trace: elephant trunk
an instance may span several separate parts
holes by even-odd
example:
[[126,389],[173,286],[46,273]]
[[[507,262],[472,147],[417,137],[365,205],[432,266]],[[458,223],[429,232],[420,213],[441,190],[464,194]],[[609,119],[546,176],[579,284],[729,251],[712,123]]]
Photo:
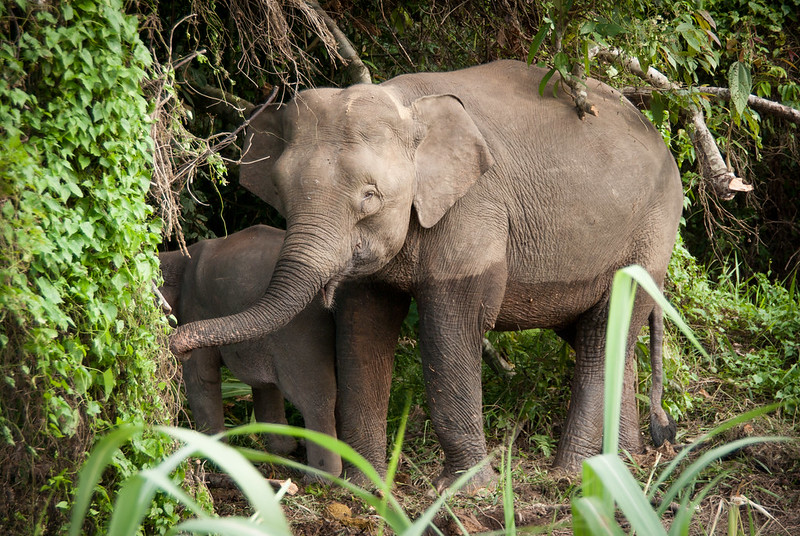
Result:
[[329,237],[321,236],[316,229],[303,229],[300,225],[288,232],[266,293],[246,310],[230,316],[194,322],[178,327],[170,338],[170,350],[182,360],[193,348],[227,345],[260,338],[282,327],[307,306],[321,290],[325,288],[339,271],[339,263],[330,258],[331,244]]

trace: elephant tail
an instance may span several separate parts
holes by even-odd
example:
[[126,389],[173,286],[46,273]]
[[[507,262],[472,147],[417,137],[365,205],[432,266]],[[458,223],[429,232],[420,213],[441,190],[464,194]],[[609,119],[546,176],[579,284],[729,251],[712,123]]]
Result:
[[663,341],[664,325],[663,312],[660,306],[655,305],[649,317],[650,335],[650,353],[652,377],[652,384],[650,398],[650,429],[651,437],[655,446],[659,447],[666,441],[675,444],[677,428],[676,420],[663,408],[663,380],[664,376],[663,367]]

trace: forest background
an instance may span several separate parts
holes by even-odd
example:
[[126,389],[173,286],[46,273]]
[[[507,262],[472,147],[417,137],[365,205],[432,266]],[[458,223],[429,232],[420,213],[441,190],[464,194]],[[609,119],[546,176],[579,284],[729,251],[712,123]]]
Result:
[[[367,75],[375,83],[405,72],[450,70],[510,57],[550,67],[565,91],[578,92],[585,72],[629,93],[660,128],[681,169],[685,188],[684,215],[666,292],[696,332],[711,357],[699,355],[676,331],[669,333],[667,406],[679,421],[705,427],[764,402],[779,400],[785,404],[763,424],[766,431],[793,435],[800,387],[797,269],[800,264],[798,118],[800,107],[800,6],[799,0],[639,1],[390,1],[225,0],[216,2],[96,1],[32,2],[17,0],[0,5],[0,323],[0,472],[6,485],[0,495],[0,524],[7,533],[60,533],[65,526],[80,465],[99,436],[123,423],[185,424],[178,365],[165,347],[170,327],[152,299],[151,282],[159,279],[156,252],[239,230],[255,223],[282,224],[278,215],[237,185],[241,127],[249,112],[278,86],[281,100],[308,86],[347,85]],[[499,442],[513,429],[520,450],[550,457],[567,397],[571,365],[568,348],[546,331],[489,335],[492,344],[516,369],[513,379],[486,370],[486,431]],[[163,458],[175,445],[157,433],[147,431],[115,456],[87,523],[100,528],[111,513],[115,490],[130,474]],[[424,406],[411,317],[399,349],[391,419],[396,427],[408,392],[425,428]],[[147,518],[147,533],[164,532],[184,514],[167,496],[154,501]],[[710,132],[726,173],[715,172],[698,138],[698,113]],[[798,458],[784,454],[782,463],[767,469],[788,475],[787,487],[799,487]],[[665,75],[669,85],[638,75],[632,59]],[[232,421],[247,422],[247,399],[231,404]],[[645,344],[639,345],[641,382],[650,381]],[[173,477],[189,481],[190,465]],[[690,425],[682,424],[683,434],[696,434]]]

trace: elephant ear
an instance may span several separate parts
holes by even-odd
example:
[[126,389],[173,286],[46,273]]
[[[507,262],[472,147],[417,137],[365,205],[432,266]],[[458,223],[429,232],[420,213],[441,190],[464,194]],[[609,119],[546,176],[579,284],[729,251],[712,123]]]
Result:
[[453,95],[436,95],[419,98],[411,104],[416,127],[421,132],[415,154],[416,189],[413,203],[421,226],[428,228],[436,224],[453,204],[466,193],[479,177],[493,165],[494,161],[484,138],[458,98]]
[[251,122],[246,130],[244,149],[240,169],[240,184],[276,209],[285,216],[284,209],[272,177],[274,166],[284,149],[284,142],[281,115],[279,109],[280,105],[270,105],[259,114],[251,118]]

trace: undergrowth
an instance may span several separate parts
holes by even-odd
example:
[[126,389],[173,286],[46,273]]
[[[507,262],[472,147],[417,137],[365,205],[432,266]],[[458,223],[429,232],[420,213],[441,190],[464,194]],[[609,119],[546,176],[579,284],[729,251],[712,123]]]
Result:
[[788,411],[796,411],[800,388],[800,371],[797,366],[800,344],[800,292],[794,281],[772,282],[767,274],[756,274],[745,279],[739,276],[736,263],[730,263],[732,267],[713,278],[694,258],[679,239],[672,257],[666,291],[708,351],[709,357],[700,356],[680,337],[674,336],[684,363],[677,366],[704,374],[710,374],[732,384],[749,398],[759,400],[783,400]]

